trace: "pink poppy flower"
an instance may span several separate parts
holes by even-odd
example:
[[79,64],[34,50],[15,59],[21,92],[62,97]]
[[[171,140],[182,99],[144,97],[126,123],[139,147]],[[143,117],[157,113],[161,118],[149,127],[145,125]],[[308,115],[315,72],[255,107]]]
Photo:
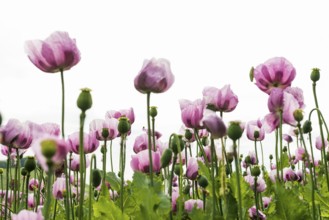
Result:
[[127,109],[122,109],[118,111],[114,110],[107,111],[105,117],[107,119],[114,118],[118,119],[123,116],[127,117],[128,118],[131,125],[134,123],[135,119],[134,111],[133,108],[129,108]]
[[25,210],[21,210],[18,214],[13,214],[12,216],[12,220],[33,220],[31,219],[36,220],[42,220],[45,218],[42,215],[41,210],[36,213],[37,212],[27,210],[23,209]]
[[203,201],[199,199],[190,199],[184,202],[184,208],[186,212],[190,212],[194,209],[192,208],[201,209],[203,208]]
[[266,216],[262,211],[258,210],[258,214],[257,216],[257,211],[256,206],[253,206],[249,209],[248,210],[249,216],[251,220],[258,220],[256,219],[262,220],[266,220]]
[[[89,126],[90,128],[90,132],[94,132],[96,135],[96,139],[99,140],[112,140],[119,136],[118,125],[118,119],[114,118],[109,118],[105,120],[101,119],[95,119],[92,121],[91,122]],[[104,138],[102,134],[103,130],[103,129],[107,129],[108,133],[109,134],[107,138]]]
[[236,107],[238,103],[238,98],[233,92],[230,88],[230,85],[225,85],[222,89],[218,89],[214,87],[208,87],[204,88],[203,93],[203,97],[205,101],[209,108],[215,111],[225,112],[229,112],[233,111]]
[[196,180],[196,179],[198,175],[198,163],[196,158],[191,157],[191,158],[188,159],[187,169],[186,170],[186,177],[191,180]]
[[181,117],[184,124],[187,128],[199,129],[203,128],[202,123],[205,107],[205,103],[202,99],[198,99],[194,101],[193,102],[188,100],[183,99],[179,101],[181,112]]
[[76,45],[76,40],[70,38],[67,32],[61,32],[57,31],[52,34],[44,41],[40,40],[31,40],[26,42],[25,46],[25,50],[29,58],[34,65],[41,70],[48,73],[54,73],[70,69],[77,64],[80,60],[80,53]]
[[168,60],[164,59],[157,59],[153,58],[150,60],[145,60],[142,68],[139,73],[135,78],[134,81],[135,89],[142,93],[162,93],[166,91],[171,87],[174,82],[175,77],[174,76],[171,71],[170,64]]
[[[85,154],[91,153],[95,151],[99,146],[99,142],[96,138],[96,134],[92,132],[88,133],[84,133],[83,137],[84,150]],[[69,135],[67,142],[69,146],[71,151],[77,154],[79,154],[79,144],[80,146],[79,137],[79,132],[72,133],[74,134]]]
[[222,137],[226,135],[226,127],[224,123],[220,117],[214,112],[209,110],[206,110],[203,118],[202,121],[203,126],[211,133],[211,137],[214,139],[222,138]]
[[257,87],[268,94],[270,94],[273,88],[279,88],[284,89],[290,86],[296,75],[296,71],[292,64],[284,57],[275,57],[268,60],[264,63],[257,66],[254,70],[254,76],[256,83]]
[[64,198],[64,194],[66,190],[66,181],[65,177],[58,177],[53,184],[53,190],[52,192],[53,196],[57,199],[62,199]]
[[[255,120],[247,123],[246,130],[247,137],[248,139],[253,141],[257,140],[258,141],[262,141],[265,137],[265,132],[263,128],[262,127],[262,122],[259,120]],[[255,132],[258,132],[258,138],[255,138]]]
[[[132,158],[130,163],[131,167],[134,171],[139,171],[145,173],[149,173],[149,168],[150,164],[149,157],[149,153],[147,149],[139,152],[135,155],[132,155]],[[152,153],[153,171],[154,172],[158,173],[159,172],[161,167],[161,163],[160,160],[161,156],[159,151],[153,152],[155,151],[150,152]]]
[[326,148],[328,146],[328,142],[325,138],[324,141],[324,146],[322,142],[321,136],[318,136],[316,139],[315,145],[318,150],[322,150],[322,148]]

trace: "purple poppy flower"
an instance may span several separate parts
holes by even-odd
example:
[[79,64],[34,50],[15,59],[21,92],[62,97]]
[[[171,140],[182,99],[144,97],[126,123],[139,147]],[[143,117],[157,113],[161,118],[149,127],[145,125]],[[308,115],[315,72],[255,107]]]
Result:
[[29,148],[32,142],[33,138],[31,133],[27,122],[22,124],[19,120],[15,119],[10,119],[6,125],[0,128],[1,142],[1,144],[9,146],[10,145],[15,146],[13,147],[21,149],[25,149]]
[[43,141],[54,141],[56,144],[57,149],[55,154],[51,159],[55,166],[58,166],[62,164],[69,150],[69,147],[68,147],[66,142],[58,137],[49,135],[45,135],[45,136],[39,138],[33,141],[31,147],[35,154],[38,162],[41,166],[44,171],[48,172],[48,167],[46,163],[47,160],[42,153],[41,149],[41,145]]
[[[261,141],[263,140],[265,136],[265,132],[263,128],[262,127],[262,122],[259,120],[255,120],[247,123],[246,130],[247,138],[250,140],[255,141]],[[258,138],[255,138],[255,132],[258,132]]]
[[[132,155],[132,159],[130,163],[131,167],[134,171],[139,171],[145,173],[149,173],[149,168],[150,164],[149,157],[149,153],[147,149],[139,152],[135,155]],[[159,172],[161,167],[161,163],[160,160],[161,156],[159,151],[153,152],[155,151],[150,152],[152,153],[153,171],[154,172],[158,173]]]
[[162,93],[166,91],[171,87],[174,82],[175,77],[174,76],[171,71],[169,61],[165,59],[157,59],[153,58],[150,60],[145,60],[142,68],[139,73],[135,78],[134,81],[135,89],[142,93]]
[[184,124],[187,128],[199,129],[203,128],[202,124],[203,114],[204,116],[205,105],[204,101],[200,99],[195,100],[194,102],[187,100],[181,99],[183,100],[179,100],[180,107],[181,111],[181,117]]
[[283,179],[285,182],[288,181],[294,181],[298,179],[298,178],[294,171],[289,167],[285,167],[283,170]]
[[52,34],[44,41],[38,40],[27,41],[25,45],[25,50],[29,58],[33,64],[41,70],[48,73],[54,73],[70,69],[77,64],[80,60],[80,53],[76,45],[76,40],[70,38],[67,32],[61,32],[57,31]]
[[259,210],[258,209],[258,214],[257,216],[257,211],[256,206],[253,206],[249,209],[248,210],[249,216],[251,220],[255,220],[259,219],[262,220],[266,220],[266,215],[262,212]]
[[293,140],[291,136],[287,134],[283,134],[283,139],[288,143],[294,142],[293,141]]
[[262,197],[263,205],[265,209],[268,208],[269,205],[272,200],[272,198],[270,197]]
[[37,212],[27,210],[23,209],[25,210],[21,210],[18,214],[13,214],[12,216],[12,220],[33,220],[31,219],[36,220],[44,220],[44,217],[42,215],[41,210],[36,213]]
[[325,138],[324,141],[324,146],[322,142],[321,136],[318,136],[316,139],[315,145],[318,150],[322,150],[322,148],[326,148],[328,146],[328,142]]
[[224,123],[220,117],[214,112],[209,110],[206,110],[203,117],[202,122],[203,126],[211,133],[211,137],[214,139],[222,138],[222,137],[226,135],[226,127]]
[[271,132],[277,128],[279,126],[280,120],[279,114],[282,112],[282,115],[283,123],[294,125],[296,122],[294,118],[293,113],[295,110],[300,108],[299,103],[294,97],[293,95],[281,89],[275,88],[273,88],[268,100],[268,108],[270,112],[269,114],[265,116],[264,121],[264,130],[267,132]]
[[[257,183],[256,184],[257,184],[256,188],[257,192],[264,192],[267,186],[264,179],[262,177],[258,177],[257,179]],[[253,176],[249,175],[248,175],[244,177],[245,181],[250,185],[250,189],[253,190],[254,190],[255,186],[255,179]]]
[[230,88],[230,85],[225,85],[222,89],[218,89],[214,87],[208,87],[204,88],[203,93],[203,97],[205,101],[206,104],[213,110],[223,112],[229,112],[233,111],[236,107],[238,103],[238,98],[233,92]]
[[[91,133],[84,133],[83,135],[84,139],[83,137],[84,150],[85,154],[91,153],[95,151],[99,146],[99,142],[96,138],[96,134],[93,132],[89,132]],[[79,132],[76,132],[70,135],[69,136],[67,142],[70,147],[70,150],[75,153],[78,154],[79,154],[79,144],[80,146],[79,137]]]
[[257,87],[268,94],[270,94],[273,88],[279,88],[284,89],[290,86],[296,75],[296,71],[292,64],[288,60],[283,57],[275,57],[268,60],[264,63],[257,66],[254,70],[254,76],[256,83]]
[[191,157],[191,158],[188,159],[188,162],[186,172],[186,177],[191,180],[195,180],[197,178],[198,174],[198,163],[196,158]]
[[184,202],[184,208],[186,212],[190,212],[194,209],[192,208],[201,209],[203,208],[203,201],[199,199],[190,199]]
[[29,190],[34,191],[34,190],[39,188],[39,181],[37,179],[33,178],[29,180],[29,182],[28,186]]
[[128,118],[131,125],[134,123],[135,119],[134,111],[133,108],[129,108],[127,109],[122,109],[118,111],[114,110],[107,111],[105,117],[107,119],[114,118],[118,119],[123,116],[127,117]]
[[[69,168],[73,171],[75,171],[79,172],[80,166],[80,156],[77,154],[72,154],[72,156],[70,166]],[[86,168],[88,168],[90,164],[90,159],[88,155],[84,155],[86,156],[86,162],[85,160],[86,166]]]
[[[118,125],[118,119],[114,118],[109,118],[105,120],[101,119],[96,119],[92,120],[89,126],[90,130],[90,132],[94,132],[96,135],[96,139],[99,140],[112,140],[119,136]],[[107,138],[102,137],[102,133],[104,129],[107,129],[109,134]]]
[[66,190],[66,181],[65,177],[58,177],[54,183],[53,184],[53,189],[52,193],[55,198],[58,199],[62,199],[64,198],[64,194]]
[[305,150],[303,147],[298,147],[295,152],[295,156],[296,160],[300,161],[304,161],[306,159],[306,155]]
[[[134,142],[133,149],[134,152],[137,153],[143,150],[148,149],[148,134],[144,133],[142,133],[142,134],[136,137]],[[157,139],[155,140],[156,144],[156,149],[160,149],[161,147],[161,142]]]

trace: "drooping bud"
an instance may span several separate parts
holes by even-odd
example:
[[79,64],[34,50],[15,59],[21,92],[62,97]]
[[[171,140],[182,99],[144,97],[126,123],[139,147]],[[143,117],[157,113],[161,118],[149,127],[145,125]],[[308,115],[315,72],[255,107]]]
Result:
[[176,155],[181,152],[184,148],[184,144],[185,145],[181,135],[174,134],[173,137],[172,141],[171,142],[171,146],[170,146],[172,150]]
[[208,181],[206,177],[201,175],[200,175],[197,180],[199,185],[200,186],[204,188],[206,188],[208,185]]
[[164,168],[168,166],[169,165],[172,158],[172,153],[173,153],[171,149],[169,148],[168,148],[162,153],[161,160],[161,168]]
[[233,122],[230,122],[227,132],[228,137],[232,140],[235,141],[242,137],[243,130],[240,125],[240,122],[236,121],[231,121]]
[[320,69],[316,68],[313,68],[311,74],[311,76],[310,77],[313,82],[317,82],[320,78]]
[[56,153],[57,149],[57,145],[56,141],[52,140],[44,140],[40,143],[41,147],[41,151],[44,156],[48,159],[51,159]]
[[312,122],[310,120],[306,120],[303,125],[302,129],[304,134],[309,133],[312,131]]
[[34,170],[35,170],[36,166],[36,162],[34,157],[32,156],[28,156],[25,161],[24,167],[26,171],[30,173],[31,172]]
[[201,138],[203,139],[201,140],[202,142],[203,147],[204,146],[208,146],[209,144],[209,138],[206,136]]
[[256,165],[257,166],[253,166],[251,169],[251,175],[255,177],[257,176],[258,177],[259,176],[261,172],[260,167]]
[[157,107],[153,106],[151,106],[149,110],[149,113],[152,118],[156,117],[157,115]]
[[184,187],[183,192],[185,195],[189,195],[190,194],[190,190],[191,186],[192,185],[188,184]]
[[301,122],[302,121],[304,116],[303,111],[302,109],[296,109],[293,113],[294,118],[297,122]]
[[118,119],[119,120],[118,125],[118,130],[121,135],[125,134],[129,132],[131,128],[131,125],[129,119],[126,117],[123,116]]
[[96,188],[100,185],[101,181],[102,177],[101,179],[101,174],[99,170],[98,169],[94,169],[92,172],[92,179],[93,187]]
[[28,172],[27,171],[24,167],[21,169],[21,174],[22,176],[26,176]]
[[90,93],[91,89],[87,88],[82,88],[81,91],[77,100],[77,105],[79,109],[83,112],[84,112],[92,107],[92,98]]

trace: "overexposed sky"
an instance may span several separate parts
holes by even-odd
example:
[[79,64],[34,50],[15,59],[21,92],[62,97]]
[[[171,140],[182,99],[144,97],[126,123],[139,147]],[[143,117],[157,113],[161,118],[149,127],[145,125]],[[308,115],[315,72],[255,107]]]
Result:
[[[169,59],[176,83],[166,93],[151,95],[151,105],[158,106],[157,129],[164,134],[163,141],[167,139],[172,132],[178,132],[182,123],[178,101],[183,98],[193,100],[202,97],[202,91],[205,86],[222,87],[226,84],[230,84],[233,91],[238,95],[239,103],[235,111],[224,115],[225,121],[234,120],[248,121],[263,117],[267,112],[267,95],[259,90],[249,79],[249,69],[275,56],[285,56],[295,67],[298,73],[292,85],[301,87],[304,92],[307,113],[314,106],[309,75],[313,67],[320,67],[322,75],[318,87],[320,105],[327,117],[329,106],[327,100],[329,76],[329,15],[326,1],[207,1],[153,1],[136,0],[126,1],[31,1],[1,1],[0,7],[0,109],[5,123],[10,118],[16,118],[22,121],[28,120],[40,123],[47,122],[60,123],[61,111],[61,94],[60,75],[41,72],[29,60],[24,51],[24,41],[34,39],[45,39],[54,31],[67,31],[76,41],[82,57],[80,63],[65,73],[66,101],[66,136],[78,130],[79,111],[76,106],[76,100],[81,88],[88,87],[92,89],[94,105],[87,113],[86,131],[90,120],[97,118],[104,118],[106,111],[133,107],[137,118],[133,126],[133,135],[139,135],[143,126],[146,126],[146,96],[135,90],[133,80],[141,68],[144,60],[154,57]],[[127,161],[129,162],[134,136],[131,136],[128,143]],[[247,151],[253,149],[252,142],[245,142],[240,146]]]

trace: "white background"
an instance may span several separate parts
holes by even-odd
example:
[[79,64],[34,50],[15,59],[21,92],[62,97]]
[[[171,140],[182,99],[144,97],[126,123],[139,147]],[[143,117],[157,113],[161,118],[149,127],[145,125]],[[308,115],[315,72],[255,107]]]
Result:
[[[104,118],[106,111],[133,107],[137,118],[133,126],[133,135],[128,139],[127,161],[129,165],[134,137],[142,132],[142,127],[146,125],[146,96],[135,90],[133,80],[141,68],[144,60],[154,57],[168,59],[176,79],[171,89],[163,94],[151,95],[151,104],[157,106],[159,114],[156,123],[156,129],[163,133],[162,141],[166,141],[171,133],[178,132],[182,123],[178,101],[183,98],[193,100],[202,97],[202,91],[205,86],[214,86],[220,88],[229,83],[239,99],[239,103],[235,111],[224,115],[225,122],[232,120],[248,121],[263,117],[267,112],[267,95],[259,90],[249,79],[249,69],[275,56],[285,56],[295,67],[298,73],[292,85],[301,87],[304,91],[307,114],[314,107],[309,76],[312,68],[317,67],[321,69],[321,79],[318,84],[319,102],[325,116],[329,113],[328,91],[329,75],[329,15],[326,1],[177,1],[31,1],[1,1],[0,7],[0,109],[5,123],[11,118],[16,118],[22,121],[30,120],[38,123],[49,122],[60,123],[61,111],[61,94],[60,75],[43,73],[30,62],[24,51],[25,40],[45,39],[54,31],[67,31],[76,41],[82,57],[80,63],[65,73],[66,101],[66,136],[78,130],[79,111],[76,106],[76,99],[82,87],[91,87],[94,103],[92,109],[87,112],[86,131],[90,120],[97,118]],[[269,134],[264,146],[266,153],[274,153],[273,134]],[[253,149],[253,143],[245,139],[241,143],[241,152],[247,152]],[[115,158],[118,158],[119,144],[115,143]]]

